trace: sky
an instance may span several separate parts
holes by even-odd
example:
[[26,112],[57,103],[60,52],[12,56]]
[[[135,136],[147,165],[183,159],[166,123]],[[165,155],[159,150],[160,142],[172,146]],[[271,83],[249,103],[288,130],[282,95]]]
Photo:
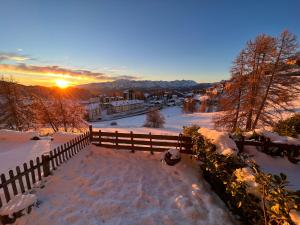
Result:
[[124,78],[128,79],[151,80],[194,80],[198,82],[214,82],[229,78],[229,73],[232,62],[247,41],[262,33],[273,35],[279,35],[285,28],[300,37],[300,0],[294,0],[259,0],[255,1],[229,0],[200,0],[196,1],[188,0],[117,0],[99,1],[93,0],[53,0],[49,1],[31,0],[0,0],[0,75],[11,76],[21,83],[28,85],[38,85],[52,86],[59,80],[65,81],[72,85],[94,82],[110,81]]

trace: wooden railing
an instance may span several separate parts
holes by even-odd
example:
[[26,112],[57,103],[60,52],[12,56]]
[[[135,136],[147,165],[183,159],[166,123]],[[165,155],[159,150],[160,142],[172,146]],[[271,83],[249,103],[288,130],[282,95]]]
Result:
[[272,142],[267,138],[263,138],[259,141],[253,140],[244,140],[244,138],[240,139],[242,140],[235,140],[236,144],[238,147],[240,152],[244,151],[244,147],[245,145],[252,146],[256,146],[261,147],[261,151],[267,154],[274,156],[296,157],[300,156],[300,146],[298,145],[294,145],[279,143]]
[[139,134],[131,132],[129,133],[124,133],[116,131],[117,132],[104,132],[100,130],[96,131],[90,130],[90,139],[91,143],[108,148],[121,149],[135,151],[140,151],[161,152],[167,150],[171,148],[177,148],[183,153],[192,154],[191,148],[192,146],[192,141],[190,137],[184,136],[180,134],[176,136],[170,135],[157,135],[149,133],[150,134]]
[[[55,170],[58,166],[72,157],[90,143],[90,135],[88,131],[86,133],[75,138],[71,140],[63,145],[58,147],[51,151],[50,151],[48,155],[42,155],[42,157],[38,157],[34,160],[30,160],[29,164],[25,163],[24,162],[22,170],[19,165],[16,167],[16,171],[10,170],[8,179],[5,174],[1,174],[0,190],[0,195],[2,191],[3,192],[5,201],[9,202],[11,198],[15,196],[20,193],[23,193],[28,190],[32,189],[37,182],[42,180],[42,177],[46,177],[50,175],[52,170]],[[1,198],[1,194],[0,196],[0,208],[3,206],[4,202]]]

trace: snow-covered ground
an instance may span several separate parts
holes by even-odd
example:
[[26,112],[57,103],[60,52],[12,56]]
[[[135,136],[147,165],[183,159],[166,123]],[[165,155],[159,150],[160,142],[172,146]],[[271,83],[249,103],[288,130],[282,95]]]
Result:
[[30,140],[31,136],[27,132],[5,131],[1,130],[0,135],[0,174],[3,173],[7,174],[10,169],[15,169],[16,166],[23,166],[23,162],[28,162],[35,159],[36,157],[48,152],[61,145],[65,143],[76,136],[75,134],[67,134],[60,132],[54,135],[52,142],[50,137],[46,137],[41,140]]
[[254,159],[257,164],[262,168],[262,170],[268,173],[277,174],[283,173],[287,175],[288,180],[290,183],[289,188],[292,190],[297,191],[295,190],[300,190],[300,164],[294,164],[288,161],[287,158],[276,157],[276,158],[270,156],[264,153],[259,151],[253,146],[245,146],[245,152],[254,157],[251,158]]
[[183,131],[182,130],[183,126],[187,126],[195,124],[199,125],[203,127],[212,128],[214,127],[212,120],[212,116],[216,113],[202,113],[184,114],[181,108],[177,106],[173,106],[175,107],[170,107],[162,109],[161,112],[165,118],[165,123],[164,128],[149,128],[143,127],[144,122],[145,124],[146,115],[142,115],[115,120],[112,120],[118,123],[116,126],[111,126],[110,123],[113,121],[96,122],[90,124],[95,128],[100,129],[103,131],[115,131],[117,130],[121,132],[128,132],[132,131],[135,133],[147,133],[151,132],[154,134],[177,134]]
[[44,189],[38,189],[35,193],[41,203],[38,208],[33,208],[31,213],[18,219],[14,224],[21,225],[41,225],[55,224],[64,225],[70,224],[75,225],[98,224],[113,225],[124,224],[133,225],[137,224],[184,225],[234,224],[235,223],[224,204],[210,189],[201,176],[198,164],[187,156],[183,156],[182,161],[174,167],[168,166],[160,161],[162,152],[152,155],[148,152],[137,152],[133,154],[127,151],[119,151],[92,146],[89,147],[60,167],[47,181]]

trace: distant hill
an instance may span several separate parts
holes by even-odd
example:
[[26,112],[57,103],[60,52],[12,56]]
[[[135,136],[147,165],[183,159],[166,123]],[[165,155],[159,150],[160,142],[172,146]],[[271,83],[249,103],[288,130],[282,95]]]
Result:
[[85,89],[92,91],[117,90],[134,89],[141,90],[145,90],[166,89],[187,89],[201,87],[205,88],[211,86],[211,84],[207,83],[202,83],[200,84],[194,81],[190,80],[185,80],[165,81],[161,81],[139,80],[133,80],[122,79],[110,82],[96,83],[91,83],[77,86],[77,87]]
[[[35,95],[39,96],[43,98],[50,98],[58,91],[63,94],[66,98],[74,100],[87,100],[90,98],[95,96],[88,90],[76,87],[69,87],[63,90],[61,90],[57,87],[34,86],[28,86],[20,84],[17,84],[17,88],[18,87],[20,92],[23,96],[27,96],[30,97],[30,95]],[[0,81],[0,85],[1,83],[6,81]],[[0,91],[0,97],[1,95],[1,89]]]

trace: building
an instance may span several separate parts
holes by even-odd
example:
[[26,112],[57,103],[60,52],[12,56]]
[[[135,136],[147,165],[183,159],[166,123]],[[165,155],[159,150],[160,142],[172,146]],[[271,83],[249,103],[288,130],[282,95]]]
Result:
[[107,113],[110,114],[119,113],[128,111],[138,109],[140,109],[144,107],[144,101],[142,100],[120,100],[118,101],[114,101],[110,102],[107,108]]
[[101,120],[101,113],[100,104],[98,103],[89,103],[86,107],[88,114],[88,120],[90,121],[94,121]]
[[123,99],[126,100],[134,100],[135,98],[135,94],[133,90],[125,90],[123,93]]

